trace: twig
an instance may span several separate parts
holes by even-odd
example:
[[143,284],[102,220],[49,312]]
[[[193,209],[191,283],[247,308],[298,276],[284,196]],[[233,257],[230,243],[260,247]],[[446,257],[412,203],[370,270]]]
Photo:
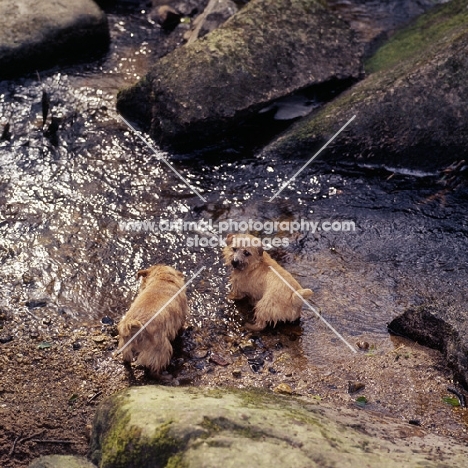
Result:
[[43,443],[62,444],[72,444],[76,442],[68,440],[52,439],[33,439],[30,441],[37,443]]
[[16,446],[16,445],[18,441],[21,437],[21,434],[16,437],[10,450],[9,454],[10,458],[14,453]]
[[34,438],[37,437],[41,436],[45,431],[45,429],[38,432],[26,437],[24,437],[18,442],[21,443],[22,443]]
[[207,6],[200,17],[197,25],[191,34],[187,42],[187,44],[189,44],[193,42],[197,39],[201,29],[206,20],[207,16],[211,13],[217,0],[210,0]]
[[91,403],[93,400],[102,394],[102,391],[99,391],[96,393],[91,397],[87,400],[87,404]]

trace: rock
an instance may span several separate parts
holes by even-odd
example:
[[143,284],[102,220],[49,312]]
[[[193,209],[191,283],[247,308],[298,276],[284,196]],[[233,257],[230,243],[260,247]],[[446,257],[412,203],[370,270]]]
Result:
[[359,391],[360,390],[365,388],[365,384],[364,384],[361,382],[353,381],[349,381],[348,384],[348,393],[355,393]]
[[164,30],[168,31],[172,31],[179,23],[182,15],[176,10],[170,6],[166,5],[162,5],[154,8],[150,13],[150,18],[158,23]]
[[465,26],[468,20],[468,12],[465,0],[454,0],[428,12],[381,47],[366,65],[367,78],[348,90],[318,112],[298,122],[263,151],[262,157],[283,157],[311,155],[354,115],[358,116],[326,151],[326,160],[355,158],[366,163],[385,164],[392,167],[408,167],[431,171],[442,169],[464,154],[468,143],[468,107],[465,103],[468,92],[468,31]]
[[85,56],[93,55],[107,48],[109,41],[109,32],[106,16],[92,0],[79,0],[71,2],[62,2],[58,0],[44,0],[40,2],[32,0],[1,0],[0,5],[0,79],[17,76],[26,72],[43,69],[55,65],[61,61],[77,60]]
[[231,360],[224,357],[218,354],[211,354],[209,361],[214,363],[220,366],[228,366],[230,363],[231,365]]
[[292,395],[293,391],[289,384],[284,383],[280,383],[273,391],[276,393],[278,393],[288,395]]
[[29,466],[29,468],[95,468],[97,467],[86,459],[81,457],[65,455],[47,455],[39,458],[33,461]]
[[159,466],[183,466],[187,468],[210,468],[244,466],[268,467],[273,466],[304,468],[316,466],[339,466],[345,468],[360,466],[398,467],[439,466],[442,459],[445,466],[465,467],[468,448],[464,443],[425,433],[421,428],[357,408],[340,408],[340,411],[316,401],[312,403],[263,391],[191,388],[152,386],[128,388],[104,401],[98,408],[94,422],[91,440],[91,459],[101,468],[121,468],[133,466],[144,468]]
[[121,113],[145,126],[150,126],[150,133],[161,144],[179,149],[191,149],[212,142],[220,144],[225,137],[230,135],[248,118],[258,118],[258,112],[278,99],[299,90],[335,80],[342,81],[357,79],[361,69],[361,47],[354,40],[353,33],[347,24],[331,13],[317,0],[298,0],[286,3],[282,0],[252,0],[226,23],[206,36],[167,55],[157,62],[146,76],[134,86],[119,92],[117,106]]
[[0,343],[4,344],[9,342],[13,340],[13,336],[9,334],[1,334],[0,337]]
[[388,326],[391,332],[406,336],[423,345],[440,350],[445,356],[450,366],[454,369],[456,378],[466,386],[468,386],[468,318],[465,310],[460,310],[452,306],[443,304],[423,306],[408,309],[404,313],[393,320]]

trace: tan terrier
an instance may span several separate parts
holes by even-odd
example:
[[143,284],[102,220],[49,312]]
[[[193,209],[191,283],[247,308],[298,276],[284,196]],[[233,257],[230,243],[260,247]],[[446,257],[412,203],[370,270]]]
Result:
[[156,375],[169,364],[173,351],[171,341],[175,339],[179,331],[183,327],[188,309],[186,294],[184,290],[177,294],[184,286],[184,277],[182,273],[169,266],[163,265],[156,265],[144,270],[138,271],[137,278],[142,278],[138,295],[127,312],[122,318],[118,325],[119,337],[119,349],[123,348],[122,353],[124,361],[131,362],[136,357],[136,363],[149,369],[152,375]]
[[[263,249],[260,239],[248,234],[228,234],[226,241],[227,245],[223,250],[225,263],[233,268],[230,278],[231,291],[227,299],[238,300],[247,296],[255,306],[254,312],[255,324],[245,324],[248,329],[256,331],[263,330],[272,321],[274,326],[279,321],[293,321],[299,318],[303,304],[301,298],[308,299],[314,293],[309,289],[303,289],[299,283],[267,253]],[[282,277],[280,279],[276,273]]]

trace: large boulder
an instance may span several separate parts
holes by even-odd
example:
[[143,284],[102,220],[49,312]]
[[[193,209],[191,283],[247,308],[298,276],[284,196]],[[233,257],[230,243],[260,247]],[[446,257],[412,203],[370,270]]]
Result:
[[468,12],[466,0],[452,0],[449,4],[437,7],[397,34],[386,44],[379,49],[366,65],[368,77],[341,95],[317,113],[297,123],[263,151],[264,156],[289,156],[301,154],[309,154],[334,134],[353,115],[358,116],[327,151],[327,158],[356,158],[367,163],[385,163],[391,166],[403,166],[431,170],[443,168],[456,160],[462,159],[468,145],[468,107],[465,102],[468,91]]
[[253,466],[261,468],[274,466],[304,468],[336,466],[353,468],[357,466],[403,467],[460,467],[465,466],[468,448],[462,443],[427,434],[420,428],[382,417],[358,408],[337,410],[320,403],[305,402],[288,396],[282,396],[260,391],[147,386],[128,389],[110,398],[99,407],[95,418],[91,443],[91,458],[101,468],[162,467],[208,468]]
[[449,365],[454,369],[456,379],[468,388],[468,306],[462,310],[449,304],[433,304],[429,305],[410,308],[401,315],[395,318],[389,325],[389,331],[409,337],[421,344],[440,350],[446,358]]
[[144,78],[134,86],[119,93],[117,107],[124,115],[149,127],[152,135],[158,142],[178,148],[189,149],[211,142],[219,142],[225,134],[278,98],[308,87],[334,81],[357,79],[361,70],[361,47],[354,39],[354,34],[348,25],[333,14],[317,0],[252,0],[222,26],[201,39],[178,49],[158,61]]
[[96,468],[94,464],[91,463],[87,460],[85,458],[67,455],[47,455],[39,458],[35,460],[30,464],[28,468]]
[[58,0],[43,0],[39,2],[34,0],[0,0],[0,79],[10,78],[25,72],[39,70],[52,66],[62,61],[70,62],[106,49],[109,42],[109,32],[106,16],[92,0],[80,0],[63,2]]

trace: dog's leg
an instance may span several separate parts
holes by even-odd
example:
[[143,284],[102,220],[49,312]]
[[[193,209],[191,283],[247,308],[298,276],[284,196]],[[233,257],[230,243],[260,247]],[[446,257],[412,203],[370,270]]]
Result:
[[242,292],[239,291],[235,283],[232,283],[231,286],[231,290],[227,297],[228,299],[233,300],[240,300],[246,297],[246,294]]

